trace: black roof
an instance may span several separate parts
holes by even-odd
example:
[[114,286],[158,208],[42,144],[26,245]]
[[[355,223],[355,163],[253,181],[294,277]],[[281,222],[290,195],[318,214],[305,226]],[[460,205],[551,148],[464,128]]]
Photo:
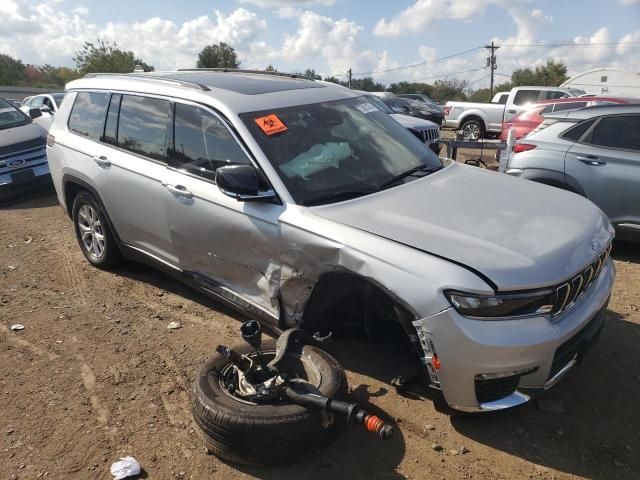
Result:
[[276,74],[242,71],[191,70],[184,71],[149,73],[143,75],[185,82],[201,85],[211,88],[222,89],[248,95],[252,95],[310,88],[324,88],[323,85],[307,78],[292,75]]

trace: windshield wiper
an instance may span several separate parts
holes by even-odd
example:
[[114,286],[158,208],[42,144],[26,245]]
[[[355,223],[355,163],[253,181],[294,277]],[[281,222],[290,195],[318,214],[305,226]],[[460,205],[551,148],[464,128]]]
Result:
[[343,201],[367,195],[373,193],[377,191],[377,189],[372,189],[368,190],[351,190],[336,192],[312,198],[301,203],[306,206],[310,206],[319,205],[325,203]]
[[418,172],[425,172],[425,175],[432,173],[442,168],[442,165],[435,167],[429,167],[426,165],[422,164],[397,175],[379,185],[378,188],[380,190],[384,189],[400,181],[401,180]]

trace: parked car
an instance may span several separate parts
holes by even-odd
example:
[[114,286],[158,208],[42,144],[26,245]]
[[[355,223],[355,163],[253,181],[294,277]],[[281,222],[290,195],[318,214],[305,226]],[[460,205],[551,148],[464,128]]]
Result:
[[438,125],[433,122],[408,115],[395,113],[387,104],[378,97],[367,92],[361,91],[356,91],[364,96],[378,108],[388,114],[406,128],[419,139],[427,145],[434,153],[439,154],[441,147],[439,142],[440,138],[440,133]]
[[43,115],[36,120],[37,123],[46,130],[48,130],[55,115],[59,108],[64,97],[64,93],[53,93],[49,94],[43,94],[25,98],[23,102],[23,106],[19,108],[24,112],[28,114],[29,110],[36,108],[42,111]]
[[439,125],[441,125],[443,121],[444,117],[444,112],[443,107],[426,95],[424,94],[398,94],[399,97],[414,100],[419,102],[425,104],[432,113],[433,121]]
[[[33,122],[32,118],[24,113],[4,99],[0,97],[0,201],[15,198],[38,189],[51,182],[45,149],[46,139],[46,132]],[[36,118],[43,114],[36,108],[30,112],[32,117]]]
[[109,269],[123,256],[154,264],[201,291],[260,320],[282,329],[298,325],[310,332],[359,334],[374,339],[402,338],[427,374],[431,387],[441,390],[448,404],[465,411],[490,411],[522,404],[535,392],[550,388],[579,360],[602,328],[615,272],[609,256],[613,230],[607,218],[592,202],[574,194],[439,158],[406,129],[359,94],[337,85],[278,74],[258,74],[250,71],[188,71],[93,76],[69,82],[67,96],[48,134],[48,156],[59,201],[72,219],[79,245],[89,264]]
[[592,107],[574,111],[546,114],[544,123],[513,147],[514,152],[508,161],[505,173],[554,186],[577,193],[591,200],[607,214],[621,238],[640,240],[640,105],[613,105]]
[[442,117],[439,112],[429,107],[425,104],[411,99],[402,98],[395,96],[387,96],[380,99],[391,108],[395,113],[413,116],[419,118],[431,121],[437,124],[442,123]]
[[448,101],[444,108],[445,122],[444,126],[463,131],[463,139],[473,141],[481,139],[488,133],[499,134],[502,130],[502,124],[508,121],[519,112],[525,109],[528,104],[535,103],[542,101],[576,96],[576,92],[566,88],[550,87],[532,87],[525,86],[513,88],[510,92],[505,104],[497,103],[481,103]]
[[503,123],[499,140],[506,142],[510,128],[515,128],[515,139],[518,140],[526,135],[540,125],[544,119],[543,115],[551,113],[579,109],[599,105],[615,104],[640,103],[640,99],[616,97],[598,97],[594,96],[589,98],[577,97],[543,101],[533,104],[512,118],[511,121]]

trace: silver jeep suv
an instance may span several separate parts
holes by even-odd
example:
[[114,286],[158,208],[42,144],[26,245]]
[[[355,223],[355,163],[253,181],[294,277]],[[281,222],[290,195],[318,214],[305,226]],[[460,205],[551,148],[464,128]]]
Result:
[[613,230],[606,216],[587,199],[557,189],[440,159],[410,132],[360,94],[342,87],[300,78],[235,71],[180,71],[150,74],[94,75],[67,84],[67,97],[53,123],[48,140],[48,157],[59,201],[72,217],[81,249],[90,263],[106,269],[122,256],[148,261],[209,295],[281,329],[298,325],[312,332],[358,333],[374,339],[401,338],[427,371],[430,386],[441,390],[449,405],[464,411],[497,410],[526,402],[531,394],[552,387],[580,358],[602,328],[615,272],[609,256]]

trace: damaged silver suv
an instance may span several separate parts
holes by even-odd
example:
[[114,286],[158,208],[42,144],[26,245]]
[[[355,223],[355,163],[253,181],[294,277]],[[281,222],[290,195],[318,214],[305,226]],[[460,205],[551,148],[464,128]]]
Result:
[[379,340],[400,336],[424,366],[431,386],[441,390],[449,406],[466,411],[497,410],[526,402],[533,393],[552,387],[581,357],[601,330],[615,274],[609,255],[614,232],[606,216],[587,199],[553,188],[440,159],[423,143],[365,97],[342,87],[289,76],[250,72],[195,70],[125,75],[96,74],[68,83],[67,99],[56,116],[48,138],[48,158],[59,201],[72,217],[81,250],[92,265],[107,269],[123,256],[148,261],[217,299],[282,329],[298,325],[312,332],[357,333]]

